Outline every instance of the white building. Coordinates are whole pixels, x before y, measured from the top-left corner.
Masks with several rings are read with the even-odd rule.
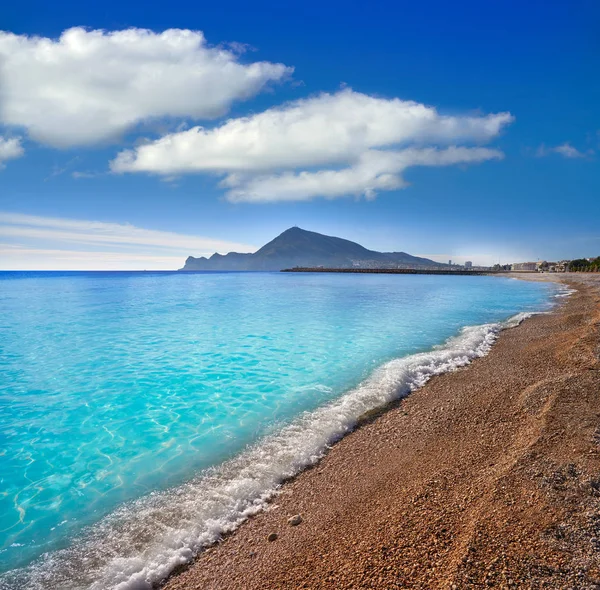
[[[520,263],[513,263],[511,266],[511,270],[516,271],[536,271],[537,269],[537,262],[524,262]]]

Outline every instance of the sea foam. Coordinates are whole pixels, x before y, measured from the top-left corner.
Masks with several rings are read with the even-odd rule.
[[[392,360],[376,369],[369,378],[337,399],[315,410],[303,413],[293,421],[249,447],[235,458],[205,471],[187,483],[166,491],[152,493],[136,501],[127,503],[91,527],[67,548],[47,554],[27,568],[7,573],[0,577],[0,588],[40,590],[50,588],[100,590],[143,590],[164,579],[178,566],[188,562],[205,547],[217,541],[222,535],[235,529],[249,517],[264,509],[285,480],[318,461],[332,444],[354,428],[361,414],[403,397],[426,383],[431,377],[463,367],[475,359],[486,355],[502,330],[516,326],[531,313],[521,313],[506,321],[463,328],[459,334],[429,351]]]
[[[556,298],[564,298],[569,297],[578,291],[577,290],[577,289],[569,287],[565,285],[561,285],[559,288],[558,292],[553,296]]]

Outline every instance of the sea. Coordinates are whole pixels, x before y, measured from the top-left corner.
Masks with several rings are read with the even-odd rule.
[[[207,546],[265,507],[283,481],[320,459],[334,441],[353,429],[363,413],[409,394],[432,376],[457,369],[486,354],[502,329],[516,325],[529,314],[548,311],[565,292],[554,284],[521,281],[500,277],[305,273],[49,272],[0,272],[0,589],[5,590],[51,589],[134,590],[149,588]]]

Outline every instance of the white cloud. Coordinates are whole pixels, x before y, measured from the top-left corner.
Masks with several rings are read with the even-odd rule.
[[[113,170],[119,172],[145,171],[166,174],[205,171],[255,171],[339,163],[361,156],[366,149],[410,143],[450,143],[466,141],[485,142],[498,135],[502,127],[514,119],[508,112],[482,117],[465,117],[442,116],[434,108],[410,101],[376,98],[349,90],[343,90],[333,95],[327,94],[294,102],[279,108],[273,108],[253,116],[229,120],[221,126],[211,130],[197,127],[182,132],[170,134],[154,142],[121,152],[112,164]]]
[[[500,157],[499,151],[476,148],[431,149],[432,147],[466,143],[485,143],[496,137],[513,119],[509,112],[482,116],[443,116],[434,108],[410,101],[379,98],[345,89],[335,94],[324,94],[267,110],[254,116],[232,119],[214,129],[199,127],[167,135],[158,140],[120,153],[110,164],[113,172],[147,172],[168,175],[196,172],[209,172],[226,175],[222,185],[231,189],[227,197],[233,201],[297,200],[323,196],[331,198],[351,194],[364,194],[371,198],[376,190],[389,190],[402,187],[403,182],[398,173],[411,165],[445,165]]]
[[[73,251],[67,250],[21,247],[0,243],[0,258],[3,270],[164,270],[174,270],[182,266],[182,258],[178,256],[172,256],[106,251]]]
[[[19,138],[5,138],[0,135],[0,169],[4,168],[4,162],[11,159],[16,159],[24,155],[24,149]]]
[[[92,179],[103,175],[103,173],[97,172],[78,171],[74,171],[71,173],[71,177],[77,180],[78,179]]]
[[[265,62],[241,63],[237,54],[230,50],[208,46],[202,32],[171,29],[158,34],[141,28],[110,32],[72,28],[63,32],[58,40],[0,32],[0,121],[6,125],[24,127],[34,140],[60,147],[90,144],[113,139],[139,123],[153,118],[168,117],[211,119],[225,114],[233,101],[249,98],[259,92],[271,81],[281,80],[293,70],[281,64]]]
[[[568,143],[565,143],[554,148],[551,150],[568,158],[578,158],[585,157],[585,154],[584,154],[572,146]]]
[[[54,251],[61,260],[53,267],[50,260],[44,268],[71,269],[98,268],[152,268],[175,269],[181,267],[187,255],[209,255],[216,251],[222,253],[231,251],[250,252],[257,248],[251,245],[170,232],[140,228],[133,225],[46,217],[0,212],[0,234],[5,242],[2,246],[2,268],[41,269],[40,263]],[[107,264],[102,264],[102,257],[106,254]]]
[[[228,197],[231,202],[267,202],[309,200],[316,197],[335,198],[347,195],[363,196],[368,199],[374,198],[378,191],[398,189],[407,186],[400,173],[410,166],[442,166],[460,163],[473,163],[504,158],[501,151],[484,148],[450,147],[445,149],[429,148],[409,148],[399,151],[386,151],[368,150],[359,159],[356,165],[339,170],[324,170],[316,172],[288,172],[277,175],[251,176],[247,178],[235,175],[231,175],[222,183],[229,188]]]
[[[543,157],[552,154],[558,154],[566,158],[585,158],[594,154],[593,150],[590,150],[586,153],[580,151],[574,147],[568,142],[554,147],[548,147],[543,144],[538,148],[537,153],[538,157]]]

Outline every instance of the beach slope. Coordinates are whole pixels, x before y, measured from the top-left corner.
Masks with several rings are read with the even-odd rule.
[[[336,444],[320,463],[285,484],[269,510],[248,521],[234,534],[201,554],[194,563],[165,582],[166,589],[367,588],[469,588],[473,587],[600,588],[600,363],[599,359],[600,281],[591,277],[567,277],[578,290],[555,312],[529,318],[518,327],[504,331],[489,355],[461,370],[439,376],[396,406],[363,422],[362,426]],[[303,522],[293,527],[287,520],[300,513]]]

